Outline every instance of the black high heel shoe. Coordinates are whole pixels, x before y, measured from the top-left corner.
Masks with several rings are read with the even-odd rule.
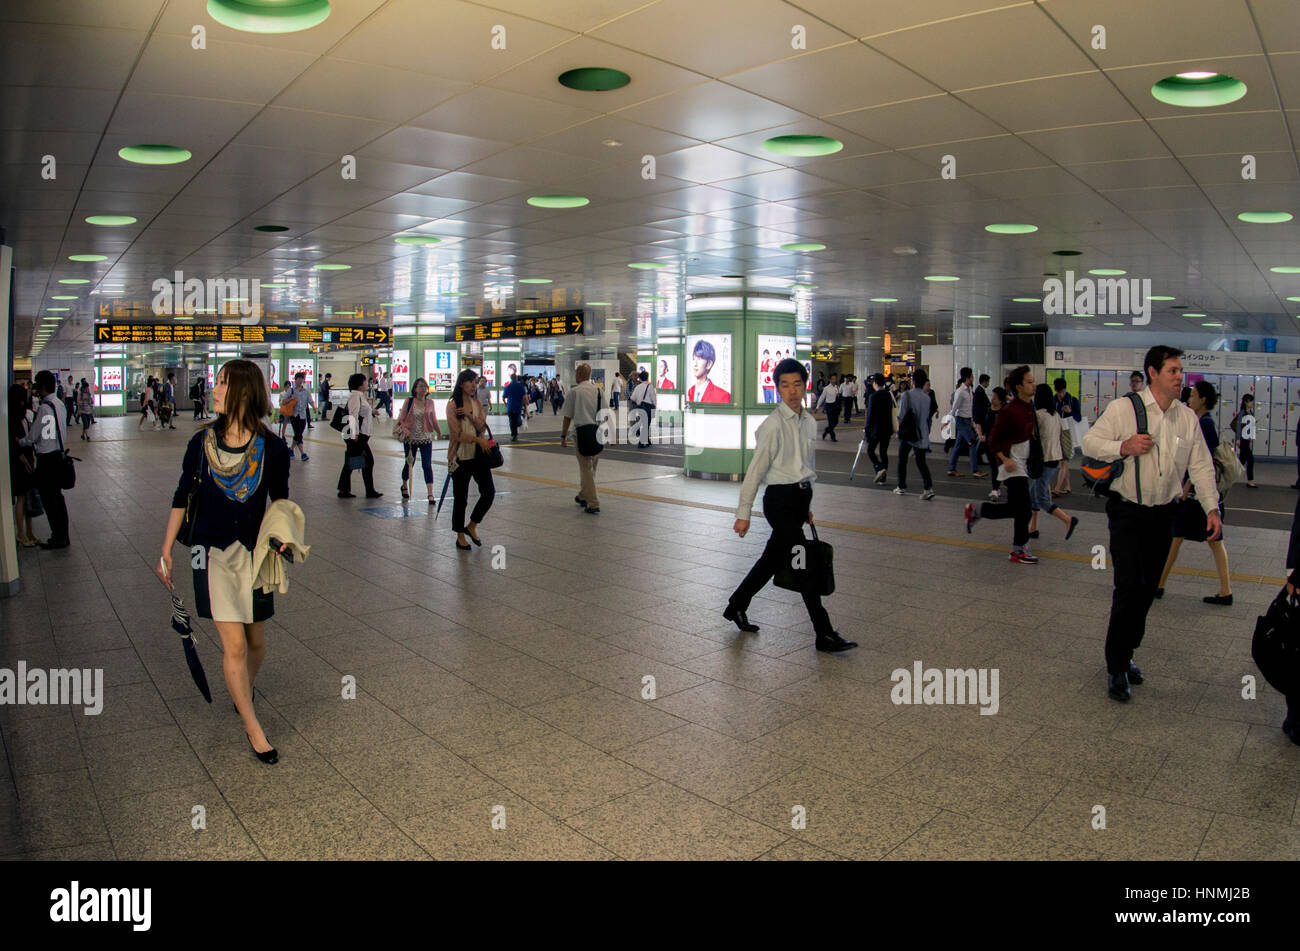
[[[277,750],[273,748],[266,752],[258,752],[253,745],[250,736],[250,748],[258,759],[265,764],[276,764],[278,761],[278,755]]]

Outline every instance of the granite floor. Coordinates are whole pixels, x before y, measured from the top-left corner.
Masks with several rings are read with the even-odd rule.
[[[71,498],[73,548],[59,552],[21,551],[24,592],[0,603],[0,666],[103,668],[106,687],[100,716],[65,706],[0,706],[0,857],[24,859],[644,859],[1300,859],[1300,750],[1280,732],[1284,700],[1261,680],[1249,654],[1254,623],[1282,577],[1290,511],[1275,511],[1275,528],[1228,528],[1236,605],[1212,609],[1199,601],[1216,587],[1206,546],[1187,544],[1137,658],[1148,678],[1127,706],[1107,699],[1102,651],[1111,573],[1093,568],[1095,546],[1107,544],[1104,518],[1089,513],[1070,542],[1046,519],[1036,567],[1008,564],[1009,523],[982,523],[967,537],[956,495],[925,502],[857,485],[821,487],[813,509],[835,551],[838,592],[827,603],[838,629],[862,647],[841,656],[818,655],[798,597],[769,586],[749,610],[761,633],[740,635],[719,613],[768,536],[761,522],[743,541],[731,532],[736,485],[685,479],[673,468],[610,459],[599,467],[602,514],[592,518],[573,505],[574,461],[525,445],[555,438],[552,417],[534,425],[497,475],[498,499],[481,529],[483,549],[456,551],[447,508],[435,521],[418,485],[414,504],[399,504],[397,444],[376,438],[381,501],[337,500],[338,435],[319,423],[310,435],[310,462],[294,462],[290,494],[307,512],[311,554],[276,601],[255,709],[282,759],[272,767],[254,759],[225,690],[215,629],[195,622],[215,702],[200,698],[169,625],[170,601],[151,572],[191,422],[183,417],[176,432],[136,432],[134,420],[108,419],[96,427]],[[978,705],[895,705],[891,672],[922,667],[998,670],[997,714],[981,716]],[[1288,483],[1292,470],[1261,465],[1261,482]],[[1256,695],[1244,700],[1243,677],[1256,678]]]

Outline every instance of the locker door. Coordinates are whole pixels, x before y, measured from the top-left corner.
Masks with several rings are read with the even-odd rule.
[[[1090,421],[1095,420],[1097,415],[1096,403],[1097,405],[1098,372],[1089,370],[1079,371],[1079,390],[1077,394],[1080,402],[1081,415]]]
[[[1290,408],[1291,399],[1300,399],[1297,395],[1295,385],[1297,381],[1283,377],[1272,377],[1268,396],[1266,415],[1267,421],[1261,420],[1261,424],[1268,434],[1267,446],[1261,447],[1257,440],[1255,451],[1257,455],[1264,454],[1282,457],[1294,452],[1294,440],[1291,433],[1296,420],[1295,411]]]

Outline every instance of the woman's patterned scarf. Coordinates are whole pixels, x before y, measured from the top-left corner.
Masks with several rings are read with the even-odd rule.
[[[215,427],[210,427],[205,436],[204,447],[210,473],[214,481],[232,501],[242,502],[256,492],[260,484],[265,443],[264,436],[260,434],[250,441],[246,448],[239,452],[229,452],[218,447]]]

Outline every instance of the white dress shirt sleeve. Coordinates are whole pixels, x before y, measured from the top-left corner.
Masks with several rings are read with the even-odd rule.
[[[1121,445],[1127,437],[1121,434],[1128,432],[1130,436],[1136,432],[1136,424],[1129,421],[1134,419],[1133,408],[1126,397],[1118,397],[1109,404],[1084,437],[1082,447],[1085,455],[1101,461],[1113,461],[1121,457]]]
[[[1195,438],[1192,439],[1192,448],[1188,463],[1187,471],[1195,488],[1197,500],[1202,506],[1207,515],[1212,512],[1218,513],[1219,498],[1213,458],[1206,443],[1197,420]]]
[[[779,430],[778,417],[774,414],[756,430],[756,448],[741,488],[740,498],[736,513],[737,520],[749,520],[758,488],[766,476],[775,455],[777,438]]]

